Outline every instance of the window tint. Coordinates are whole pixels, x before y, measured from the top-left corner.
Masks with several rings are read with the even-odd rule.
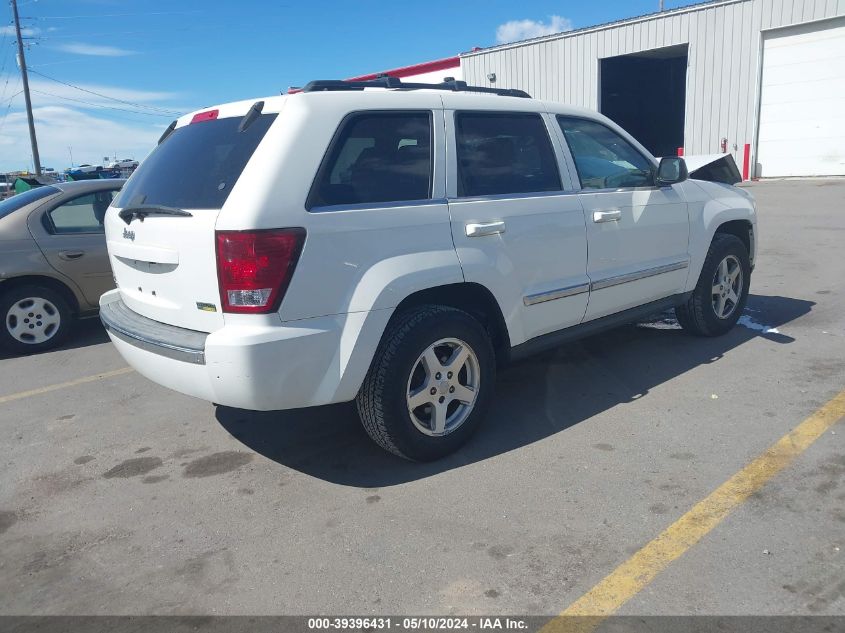
[[[54,232],[58,234],[103,232],[103,221],[106,212],[112,200],[113,192],[109,191],[102,191],[80,196],[66,202],[49,212],[50,218]]]
[[[538,114],[470,113],[457,113],[456,118],[456,131],[458,170],[458,196],[472,196],[537,192],[560,190],[561,186],[556,160],[544,122]]]
[[[0,203],[0,219],[27,205],[40,199],[59,193],[59,189],[51,186],[43,186],[28,190],[10,197]]]
[[[124,207],[143,204],[168,206],[183,209],[221,209],[246,165],[277,115],[264,113],[242,131],[238,129],[243,117],[231,117],[194,123],[175,129],[139,166],[125,185],[117,206]]]
[[[394,202],[427,199],[431,197],[432,153],[431,112],[376,113],[356,114],[346,118],[317,176],[308,201],[308,208],[329,205]]]
[[[602,124],[584,119],[559,116],[557,118],[573,156],[582,188],[587,189],[597,189],[648,186],[653,184],[653,164],[618,134]]]

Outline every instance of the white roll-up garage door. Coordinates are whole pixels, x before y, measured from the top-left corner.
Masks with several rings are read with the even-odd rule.
[[[763,177],[845,175],[845,20],[838,19],[764,33],[760,118],[758,148],[758,175]]]

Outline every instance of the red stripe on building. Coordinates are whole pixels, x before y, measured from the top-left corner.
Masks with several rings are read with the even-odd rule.
[[[450,57],[399,68],[353,77],[346,80],[349,81],[366,81],[371,80],[383,75],[400,78],[418,75],[431,72],[435,72],[460,67],[460,56]]]

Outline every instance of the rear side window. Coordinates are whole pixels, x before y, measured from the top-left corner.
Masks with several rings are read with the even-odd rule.
[[[103,219],[112,199],[113,191],[101,191],[88,194],[74,198],[63,203],[49,212],[53,232],[57,234],[103,232]]]
[[[590,120],[571,117],[558,116],[557,120],[563,132],[573,157],[580,180],[583,189],[599,189],[649,186],[653,184],[653,164],[621,136],[606,126]]]
[[[429,111],[419,112],[404,111],[400,112],[376,112],[352,114],[344,120],[320,168],[308,199],[307,208],[334,205],[377,203],[423,200],[431,198],[432,178],[432,117]]]
[[[242,131],[238,130],[243,117],[235,117],[198,122],[175,129],[139,166],[125,185],[115,206],[159,205],[183,209],[221,209],[246,165],[277,115],[273,114],[262,114]]]
[[[456,130],[458,173],[458,196],[476,196],[502,194],[515,194],[561,190],[561,183],[557,163],[545,124],[537,113],[474,113],[464,112],[456,114]]]
[[[59,193],[59,189],[51,186],[42,186],[25,191],[8,198],[0,203],[0,219],[31,203],[43,198]]]

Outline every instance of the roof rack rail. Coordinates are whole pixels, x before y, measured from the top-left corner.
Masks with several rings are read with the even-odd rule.
[[[532,98],[527,92],[517,89],[503,89],[469,85],[465,82],[452,79],[439,83],[426,83],[402,82],[398,77],[380,76],[374,79],[362,81],[328,80],[315,80],[308,83],[300,90],[304,92],[339,91],[359,91],[368,88],[386,88],[408,90],[430,89],[460,92],[474,92],[525,98]]]

